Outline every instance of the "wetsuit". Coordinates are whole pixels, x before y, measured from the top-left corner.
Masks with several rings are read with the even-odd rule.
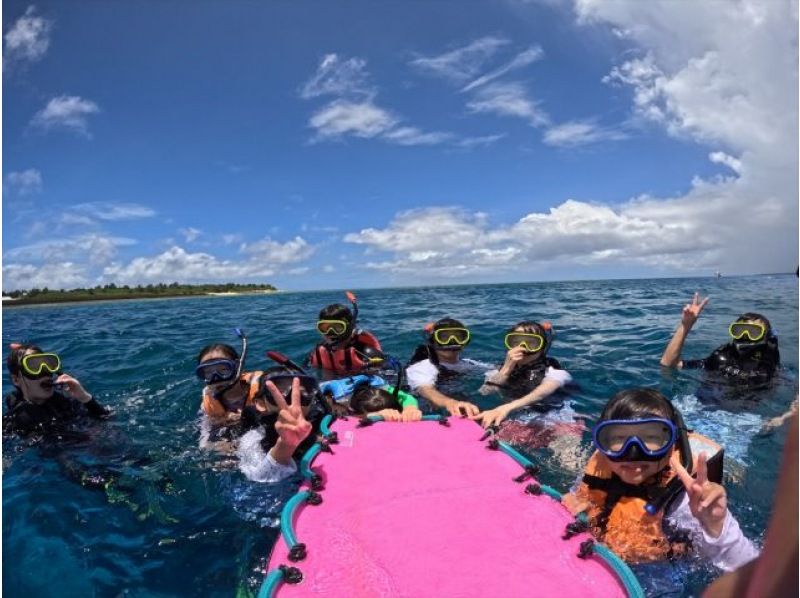
[[[555,358],[547,357],[532,363],[515,367],[504,383],[500,384],[488,382],[491,386],[497,386],[505,398],[512,400],[518,399],[528,394],[534,390],[546,379],[554,380],[563,386],[573,379]],[[562,393],[556,392],[541,400],[531,404],[527,408],[540,412],[563,408],[564,400]],[[487,381],[498,371],[494,370],[486,373]]]
[[[729,343],[719,347],[706,358],[697,360],[684,360],[682,365],[683,369],[702,369],[719,374],[728,379],[750,385],[757,385],[764,384],[770,381],[774,375],[780,362],[780,355],[775,341],[769,341],[749,346],[745,345],[738,350],[735,343]]]
[[[24,436],[35,432],[46,433],[64,423],[87,417],[97,420],[105,418],[109,415],[108,409],[101,405],[93,398],[85,404],[56,391],[48,400],[41,404],[35,404],[25,400],[18,389],[5,396],[7,411],[4,417],[4,433],[14,433]]]
[[[320,432],[320,426],[326,412],[324,407],[316,403],[311,408],[306,418],[312,426],[310,433],[298,446],[293,454],[293,459],[287,466],[278,462],[268,453],[280,437],[275,428],[278,417],[278,413],[260,414],[256,415],[250,410],[243,411],[242,418],[245,426],[253,427],[240,438],[237,451],[240,461],[239,468],[249,480],[261,482],[277,482],[291,475],[297,471],[296,461],[302,458],[306,451],[315,443]]]

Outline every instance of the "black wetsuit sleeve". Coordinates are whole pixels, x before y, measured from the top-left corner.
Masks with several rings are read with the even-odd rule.
[[[682,360],[682,369],[706,369],[706,359],[697,359],[693,360]]]
[[[97,419],[104,419],[110,415],[110,410],[106,407],[97,402],[93,397],[91,400],[83,404],[87,412],[92,418]]]

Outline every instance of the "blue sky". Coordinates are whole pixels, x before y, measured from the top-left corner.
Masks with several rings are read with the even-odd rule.
[[[286,289],[302,289],[560,279],[790,271],[797,266],[797,3],[530,1],[485,2],[68,2],[3,2],[3,289],[167,282],[269,282]]]

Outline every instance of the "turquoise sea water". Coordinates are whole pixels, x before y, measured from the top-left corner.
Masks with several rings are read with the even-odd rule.
[[[115,409],[113,420],[90,427],[91,440],[67,440],[57,445],[31,445],[18,439],[3,439],[3,590],[11,595],[62,596],[227,596],[259,587],[264,561],[276,536],[281,503],[295,491],[289,482],[274,487],[247,482],[227,459],[198,451],[197,413],[200,387],[193,374],[196,353],[212,340],[238,344],[231,329],[242,326],[250,336],[249,370],[265,366],[264,350],[277,349],[299,360],[316,341],[314,325],[319,308],[331,302],[344,302],[342,291],[121,302],[3,309],[3,348],[13,341],[30,340],[61,355],[67,371],[78,377],[99,401]],[[762,421],[786,411],[797,390],[798,284],[795,275],[706,279],[673,279],[547,283],[358,291],[362,326],[375,332],[387,350],[405,361],[419,340],[424,323],[448,315],[463,320],[473,331],[473,340],[464,355],[486,363],[498,363],[504,355],[502,340],[505,328],[522,319],[551,320],[557,335],[551,352],[572,374],[577,384],[562,419],[583,415],[596,417],[605,401],[618,389],[636,385],[654,385],[676,401],[689,425],[726,445],[728,499],[746,534],[760,542],[767,523],[786,429],[759,435]],[[663,377],[657,361],[680,316],[681,308],[695,290],[711,296],[711,302],[687,341],[683,357],[701,357],[726,340],[728,324],[738,313],[755,310],[768,316],[779,333],[783,367],[777,383],[756,397],[724,397],[708,403],[696,399],[701,374],[691,371]],[[572,441],[526,452],[544,467],[543,481],[562,489],[571,484],[590,449],[586,434]],[[119,479],[107,491],[84,488],[73,480],[76,462],[82,470],[112,469]],[[691,567],[686,574],[687,594],[697,594],[715,574],[701,567]],[[477,404],[487,408],[498,399],[475,394],[481,380],[478,375],[464,383]],[[3,392],[12,389],[4,370]]]

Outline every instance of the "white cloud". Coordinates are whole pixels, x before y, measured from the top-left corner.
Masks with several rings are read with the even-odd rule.
[[[31,121],[31,125],[42,130],[50,130],[56,128],[63,128],[88,137],[88,116],[99,112],[100,110],[97,104],[89,100],[74,96],[64,96],[52,98],[43,109],[36,113]]]
[[[575,120],[551,127],[546,130],[543,137],[543,142],[548,145],[559,147],[574,147],[604,141],[613,141],[625,139],[629,136],[619,129],[601,127],[591,120]]]
[[[87,234],[73,237],[51,239],[13,248],[5,252],[3,257],[5,262],[15,262],[54,263],[60,261],[67,260],[98,266],[106,264],[116,256],[118,247],[136,245],[136,240],[122,237],[113,237],[96,234]]]
[[[437,145],[449,141],[454,137],[451,133],[441,132],[424,132],[414,127],[404,127],[395,128],[384,133],[383,138],[392,143],[409,146],[414,145]]]
[[[374,137],[388,130],[396,124],[397,120],[387,111],[375,105],[370,101],[354,103],[343,100],[335,100],[313,114],[308,124],[317,131],[317,137],[330,139],[350,135],[363,138]]]
[[[402,123],[403,119],[392,111],[376,104],[377,89],[368,84],[369,75],[366,69],[366,61],[359,58],[344,59],[332,53],[323,58],[316,72],[305,84],[300,94],[303,99],[310,99],[325,95],[332,95],[337,97],[311,114],[308,125],[316,132],[311,142],[336,141],[350,136],[365,139],[376,139],[392,144],[404,146],[425,146],[449,144],[468,149],[496,141],[500,136],[488,136],[481,138],[463,138],[447,131],[426,131],[416,126]]]
[[[336,271],[335,267],[329,264],[322,266],[322,271],[325,273],[332,273]]]
[[[253,255],[255,261],[268,263],[275,266],[299,262],[308,258],[314,253],[315,247],[309,244],[301,237],[298,236],[284,243],[274,241],[268,238],[263,240],[248,244],[243,244],[240,249],[242,253]]]
[[[288,269],[287,274],[292,275],[302,275],[307,273],[311,269],[308,267],[298,267],[296,268]]]
[[[10,172],[6,177],[6,182],[9,190],[21,196],[38,193],[41,192],[43,186],[41,173],[37,170],[32,168],[23,171],[15,172]]]
[[[468,84],[461,91],[466,92],[488,83],[512,71],[526,66],[541,59],[544,54],[541,46],[533,46],[519,54],[506,64],[490,72],[479,77]]]
[[[711,162],[726,165],[737,174],[741,174],[742,164],[740,160],[721,151],[717,151],[709,154],[709,158]]]
[[[29,290],[33,288],[66,289],[87,286],[88,278],[85,267],[71,262],[61,262],[39,266],[28,264],[4,264],[2,269],[3,279],[3,291],[8,292],[16,290]]]
[[[68,228],[76,226],[92,226],[97,224],[95,220],[86,215],[67,211],[60,214],[58,224],[63,228]]]
[[[94,220],[109,221],[119,221],[132,220],[152,217],[156,215],[156,211],[149,207],[141,204],[121,202],[86,202],[88,203],[77,204],[67,209],[69,210],[84,215]]]
[[[241,244],[243,239],[242,235],[237,233],[232,234],[222,234],[222,243],[225,245]]]
[[[490,145],[505,137],[505,134],[493,134],[495,135],[490,135],[474,137],[468,137],[460,139],[456,142],[456,146],[465,149],[471,149],[475,147]]]
[[[29,6],[24,15],[15,22],[4,36],[5,44],[5,49],[3,57],[4,66],[23,61],[33,62],[41,59],[47,52],[50,41],[50,32],[52,28],[52,21],[36,15],[35,6]]]
[[[197,240],[202,233],[202,231],[198,229],[191,227],[182,228],[177,231],[184,236],[184,238],[187,243],[191,243]]]
[[[188,253],[180,247],[175,246],[154,257],[136,257],[126,265],[112,264],[103,269],[103,278],[122,284],[141,284],[178,281],[188,283],[197,283],[213,281],[232,281],[267,277],[275,274],[275,269],[268,264],[258,260],[250,260],[243,262],[236,262],[228,260],[221,260],[207,253]]]
[[[584,24],[615,27],[626,31],[626,38],[638,44],[639,55],[613,68],[605,81],[632,89],[634,115],[664,128],[671,135],[709,145],[715,150],[709,156],[712,161],[727,165],[737,176],[710,181],[696,180],[683,198],[650,198],[640,204],[640,214],[664,215],[701,224],[702,234],[727,248],[719,267],[737,272],[789,270],[796,266],[798,239],[798,91],[797,2],[718,2],[604,2],[596,0],[577,0],[576,13]],[[750,225],[749,239],[758,239],[758,252],[733,229],[745,217]]]
[[[528,94],[523,85],[518,82],[494,82],[479,88],[472,99],[467,104],[467,109],[474,113],[492,113],[502,116],[522,118],[535,127],[546,125],[549,121],[547,114],[540,108],[537,102],[529,98]]]
[[[308,99],[326,95],[332,95],[341,97],[348,96],[355,96],[372,97],[375,93],[375,89],[369,85],[365,59],[355,57],[344,60],[334,53],[324,55],[316,72],[304,85],[300,93],[302,99]]]
[[[478,39],[467,45],[433,57],[421,57],[414,60],[409,64],[422,71],[445,78],[457,83],[463,83],[475,77],[489,60],[493,57],[499,48],[510,43],[507,39],[489,36]]]
[[[503,80],[504,76],[511,72],[522,68],[540,60],[545,54],[540,46],[534,45],[517,54],[502,64],[486,71],[498,51],[511,42],[502,38],[487,37],[477,40],[469,45],[435,57],[417,59],[411,62],[412,66],[438,75],[463,86],[460,91],[469,95],[466,107],[467,111],[474,114],[492,114],[523,119],[535,127],[546,125],[549,121],[548,116],[536,100],[532,98],[522,82]]]
[[[726,203],[727,196],[713,197],[719,186],[698,181],[693,198],[668,201],[638,198],[617,207],[589,203],[570,199],[547,211],[527,214],[511,225],[493,227],[484,213],[471,213],[453,208],[432,208],[399,213],[384,229],[370,228],[345,235],[344,241],[365,246],[368,254],[387,253],[388,260],[372,259],[366,267],[406,278],[421,280],[438,277],[455,278],[489,276],[504,272],[509,277],[550,267],[570,267],[602,264],[646,266],[667,271],[705,273],[720,266],[731,272],[764,269],[761,257],[748,250],[731,256],[730,244],[741,235],[741,218],[737,213],[726,219],[710,221]],[[750,219],[752,225],[775,224],[781,217],[780,205],[765,202]]]

